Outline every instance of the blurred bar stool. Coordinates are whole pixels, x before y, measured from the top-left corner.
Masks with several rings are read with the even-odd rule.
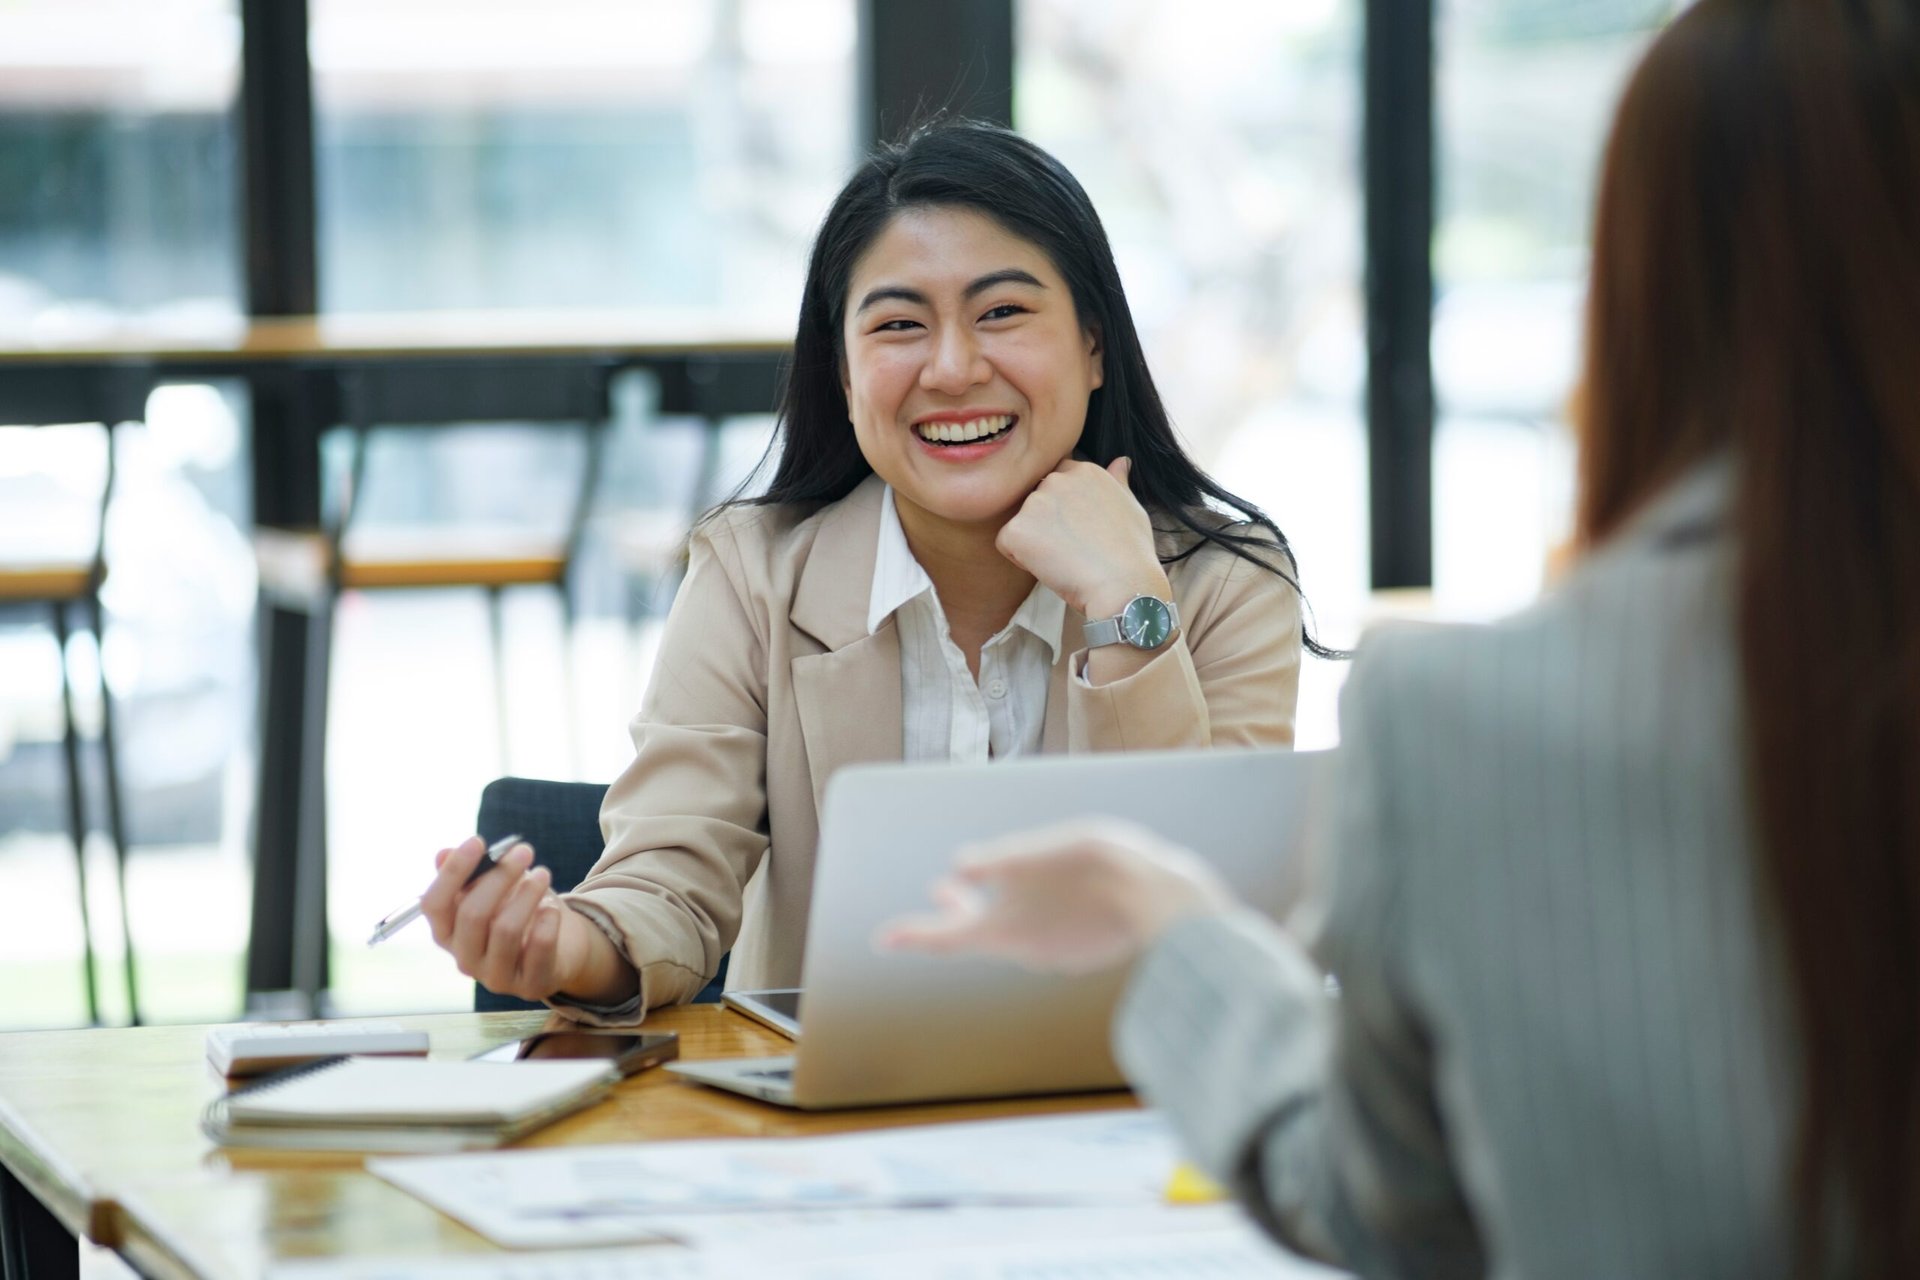
[[[96,646],[98,687],[101,706],[100,745],[107,825],[114,854],[125,977],[131,1022],[141,1021],[126,879],[127,847],[113,704],[104,666],[104,618],[100,591],[106,575],[106,525],[116,477],[115,430],[120,423],[142,420],[154,379],[151,370],[134,364],[107,367],[37,368],[10,371],[0,378],[0,423],[12,426],[49,427],[98,422],[106,461],[91,552],[0,561],[0,606],[46,606],[59,651],[63,752],[69,830],[75,856],[87,1007],[90,1021],[101,1022],[98,969],[89,904],[85,849],[89,809],[75,714],[69,649],[75,610],[82,610]]]
[[[684,572],[689,529],[723,496],[719,491],[725,435],[724,419],[698,419],[690,456],[669,458],[655,456],[649,469],[658,477],[684,478],[684,483],[643,506],[625,506],[604,520],[603,538],[622,579],[624,601],[623,618],[627,636],[634,639],[644,618],[664,616]],[[633,663],[629,671],[643,670],[642,664]],[[669,434],[658,432],[656,443]]]
[[[625,581],[624,624],[630,642],[640,642],[640,623],[649,616],[664,616],[684,571],[688,532],[703,514],[731,494],[726,491],[738,480],[744,496],[759,491],[747,487],[771,478],[750,462],[738,475],[728,462],[745,443],[753,455],[763,454],[774,430],[771,419],[782,394],[784,362],[773,363],[723,354],[706,354],[655,370],[655,398],[641,417],[670,419],[691,418],[698,434],[683,466],[665,469],[687,477],[684,487],[649,506],[623,510],[606,521],[606,544]],[[628,670],[642,672],[646,664],[634,661]],[[749,420],[768,419],[763,432]]]
[[[323,529],[302,531],[258,529],[255,537],[262,589],[280,602],[330,621],[341,592],[461,588],[481,590],[487,599],[501,761],[506,765],[509,738],[503,600],[507,588],[542,587],[556,591],[567,641],[563,669],[570,724],[575,694],[571,652],[576,617],[571,577],[594,496],[611,415],[611,362],[577,360],[506,362],[494,365],[423,361],[386,362],[341,371],[337,384],[341,416],[352,434],[346,477]],[[381,426],[447,426],[489,423],[577,423],[585,448],[577,488],[564,528],[556,535],[434,530],[400,532],[355,529],[355,499],[366,487],[370,436]],[[314,658],[319,686],[316,705],[324,714],[329,645],[324,638]],[[309,757],[309,768],[323,768],[324,751]]]

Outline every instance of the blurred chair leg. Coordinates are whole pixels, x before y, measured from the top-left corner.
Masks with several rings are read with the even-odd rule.
[[[578,680],[576,648],[577,628],[577,609],[567,580],[563,579],[556,587],[561,611],[561,670],[563,686],[563,730],[565,734],[569,767],[573,777],[580,778],[582,770],[582,762],[578,736],[579,729],[577,704]]]
[[[300,788],[300,811],[305,817],[296,836],[294,852],[292,978],[293,990],[305,999],[305,1010],[294,1017],[323,1016],[331,978],[330,930],[327,913],[329,856],[327,762],[330,718],[331,664],[339,594],[332,592],[309,613],[303,623],[308,628],[306,684],[303,694],[304,771],[294,784]]]
[[[631,574],[624,576],[624,608],[622,616],[622,649],[625,680],[622,703],[623,712],[630,715],[637,709],[640,690],[642,624],[647,616],[646,599],[641,578]]]
[[[68,657],[69,627],[65,603],[56,602],[51,605],[55,634],[58,647],[64,732],[63,751],[67,782],[70,831],[75,854],[80,917],[82,929],[85,990],[89,1020],[96,1025],[101,1022],[96,961],[91,930],[86,863],[86,815]]]
[[[119,894],[119,911],[130,1022],[140,1026],[142,1019],[136,975],[136,955],[131,927],[127,869],[128,858],[113,702],[105,672],[103,608],[96,591],[88,600],[89,619],[98,657],[99,694],[101,702],[101,739],[108,824],[115,857]]]
[[[504,776],[510,773],[510,746],[508,716],[508,680],[504,642],[504,608],[503,589],[498,586],[486,587],[491,649],[495,684],[497,727],[499,747],[499,773]]]
[[[6,1168],[0,1165],[0,1280],[79,1280],[79,1240]]]

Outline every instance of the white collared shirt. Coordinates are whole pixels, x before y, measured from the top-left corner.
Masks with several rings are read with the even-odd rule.
[[[1008,624],[983,645],[977,683],[951,633],[932,581],[912,554],[898,516],[892,489],[884,489],[868,620],[869,635],[893,617],[900,637],[903,720],[903,760],[910,762],[981,762],[1037,752],[1041,742],[1052,669],[1058,659],[1066,610],[1065,602],[1051,589],[1037,582]]]

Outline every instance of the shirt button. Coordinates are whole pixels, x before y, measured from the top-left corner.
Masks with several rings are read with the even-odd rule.
[[[996,678],[989,681],[987,689],[988,696],[996,700],[1005,697],[1008,688],[1004,680]]]

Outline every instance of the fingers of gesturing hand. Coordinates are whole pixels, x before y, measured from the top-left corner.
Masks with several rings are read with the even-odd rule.
[[[563,987],[560,975],[560,945],[564,920],[572,913],[556,898],[550,895],[542,899],[527,933],[522,952],[522,978],[529,986],[539,990],[542,999]]]
[[[495,909],[486,924],[486,936],[479,964],[472,976],[494,991],[515,994],[531,975],[522,971],[527,967],[526,946],[531,926],[550,886],[552,876],[546,868],[534,867],[521,876],[517,884],[499,898]]]
[[[954,954],[988,950],[986,896],[980,891],[950,878],[936,883],[931,890],[935,910],[906,916],[884,924],[876,938],[876,946],[883,950],[921,951],[931,954]]]
[[[486,851],[483,843],[476,835],[455,846],[439,850],[435,857],[436,875],[420,899],[422,911],[429,923],[436,944],[449,949],[454,929],[454,912],[463,885]]]
[[[487,874],[471,879],[486,853],[484,843],[476,836],[435,854],[436,876],[420,900],[436,944],[451,954],[460,971],[498,993],[540,1000],[559,988],[557,980],[561,907],[551,890],[551,872],[533,865],[534,849],[524,842],[512,847]]]
[[[478,977],[478,969],[484,963],[496,915],[503,909],[526,878],[534,854],[530,846],[522,844],[508,851],[492,870],[458,890],[452,907],[450,935],[440,944],[453,954],[463,973]]]
[[[957,851],[953,877],[962,884],[983,885],[1019,878],[1034,879],[1057,878],[1076,880],[1095,873],[1104,865],[1157,854],[1169,847],[1153,831],[1120,819],[1097,817],[1072,820],[965,846]]]
[[[895,921],[879,935],[882,947],[942,954],[973,953],[995,956],[1043,970],[1087,973],[1132,958],[1179,916],[1218,902],[1210,872],[1196,858],[1141,827],[1112,820],[1087,820],[1021,833],[960,851],[954,872],[934,889],[936,911]]]
[[[462,888],[455,910],[456,936],[471,932],[483,937],[487,925],[500,905],[522,881],[533,861],[532,846],[522,843],[507,851],[490,871]]]

